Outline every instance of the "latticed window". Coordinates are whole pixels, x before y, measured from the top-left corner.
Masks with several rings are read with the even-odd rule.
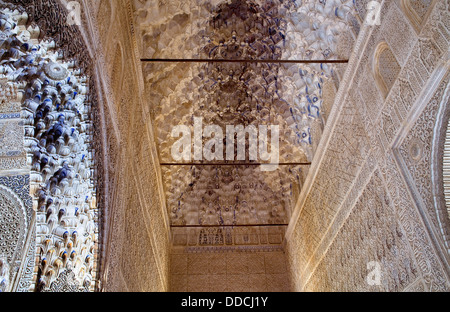
[[[449,119],[446,135],[445,145],[444,150],[443,167],[443,171],[444,189],[446,205],[449,218],[450,218],[450,121]]]

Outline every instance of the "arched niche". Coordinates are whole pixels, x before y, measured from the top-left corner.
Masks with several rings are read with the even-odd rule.
[[[395,56],[386,42],[380,42],[375,51],[373,61],[373,71],[374,77],[378,87],[384,98],[386,98],[395,82],[400,72],[401,68]]]
[[[436,0],[401,0],[401,6],[403,11],[410,21],[415,30],[420,33],[423,25],[427,19],[430,13],[432,7]]]
[[[450,252],[450,107],[448,104],[450,100],[450,94],[449,96],[450,87],[447,88],[447,93],[440,104],[440,111],[438,112],[437,121],[435,126],[432,153],[432,162],[431,166],[433,185],[433,191],[436,213],[439,220],[439,230],[442,234],[447,252]]]
[[[28,227],[26,211],[25,207],[22,201],[12,190],[0,184],[0,285],[0,291],[2,292],[9,291],[16,276],[16,269],[22,260],[23,254],[27,249],[25,245]]]
[[[446,135],[444,148],[443,165],[444,187],[444,192],[446,203],[446,208],[449,216],[450,218],[450,119],[447,125]]]

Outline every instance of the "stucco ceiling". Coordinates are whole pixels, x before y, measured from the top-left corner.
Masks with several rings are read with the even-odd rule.
[[[281,163],[311,163],[324,123],[323,110],[324,86],[332,80],[335,65],[327,63],[307,64],[247,63],[192,63],[180,62],[166,63],[151,62],[143,64],[143,72],[161,163],[175,162],[170,149],[177,140],[170,135],[175,126],[185,125],[194,132],[194,118],[202,118],[203,125],[217,125],[225,131],[227,125],[259,126],[277,125],[280,130],[279,159]],[[141,58],[164,59],[290,60],[339,60],[338,46],[349,36],[354,36],[358,24],[352,0],[294,1],[237,0],[227,1],[180,0],[152,1],[135,0],[135,20],[138,27]],[[264,172],[257,166],[236,165],[237,161],[230,161],[228,166],[163,166],[162,171],[168,211],[173,225],[242,225],[287,224],[309,167],[299,165],[279,166],[277,170]]]

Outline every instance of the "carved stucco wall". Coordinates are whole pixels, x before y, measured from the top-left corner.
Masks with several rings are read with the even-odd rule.
[[[182,58],[191,57],[237,59],[315,59],[341,57],[345,59],[351,51],[353,36],[359,31],[359,24],[353,14],[353,1],[239,1],[140,1],[134,0],[136,31],[141,57]],[[228,124],[281,124],[282,128],[280,159],[300,161],[308,159],[319,140],[324,110],[320,109],[323,94],[327,110],[334,90],[327,84],[327,92],[321,91],[324,80],[334,84],[334,79],[323,79],[334,71],[332,66],[279,66],[229,65],[212,66],[177,63],[167,65],[148,63],[143,65],[143,75],[146,88],[146,105],[151,113],[156,141],[161,162],[171,162],[170,147],[175,142],[170,133],[175,125],[192,125],[193,116],[205,117],[205,123],[215,123],[224,128]],[[171,272],[172,289],[206,290],[215,286],[216,276],[207,275],[222,274],[218,287],[222,290],[250,287],[253,276],[243,273],[240,279],[227,278],[228,272],[210,252],[227,251],[219,255],[226,259],[235,259],[237,268],[246,263],[247,255],[232,249],[245,246],[245,250],[280,248],[285,227],[253,227],[201,228],[205,225],[283,224],[289,221],[291,197],[297,195],[308,169],[287,168],[265,175],[259,171],[243,167],[203,168],[188,166],[164,166],[162,172],[168,212],[172,228],[172,264],[180,258],[189,260],[194,255],[178,252],[178,248],[196,249],[196,258],[204,258],[210,269],[203,277],[185,270],[182,274]],[[280,290],[280,284],[270,282],[266,285],[266,275],[264,270],[258,278],[263,281],[260,289]],[[282,279],[286,290],[289,284],[285,275]],[[284,254],[279,252],[273,255],[284,260]],[[183,228],[186,226],[201,226],[197,228]],[[344,38],[348,46],[343,47]],[[300,146],[309,152],[299,150]]]
[[[21,118],[21,104],[17,97],[17,86],[8,82],[4,77],[0,83],[0,291],[27,291],[34,267],[34,235],[30,235],[32,242],[27,244],[28,235],[32,230],[32,220],[33,216],[32,201],[30,194],[30,180],[29,173],[25,170],[27,161],[23,141],[23,122]],[[22,262],[28,262],[31,261],[31,267],[26,268],[28,275],[24,278],[21,268],[27,266],[22,266]]]
[[[170,286],[170,291],[177,292],[289,292],[291,289],[287,259],[282,249],[278,248],[271,251],[255,250],[257,251],[233,249],[228,250],[220,249],[205,252],[174,248],[171,253],[171,258],[170,271],[171,275]]]
[[[49,18],[62,14],[61,8],[50,2],[36,2],[32,4],[24,1],[18,3],[1,3],[2,10],[1,19],[2,51],[1,55],[2,105],[1,113],[2,127],[2,163],[0,167],[1,184],[6,186],[5,190],[18,198],[16,202],[4,196],[2,200],[2,254],[7,256],[2,259],[2,278],[5,267],[9,267],[9,285],[2,282],[2,291],[27,291],[37,288],[43,290],[53,286],[61,271],[76,271],[78,280],[73,285],[74,289],[94,287],[95,271],[95,204],[90,205],[95,196],[90,186],[91,178],[91,150],[86,143],[91,142],[89,111],[90,103],[86,96],[85,78],[73,59],[80,42],[73,28],[68,29],[66,36],[72,31],[73,38],[69,44],[66,37],[58,36],[54,38],[48,33],[62,25],[55,22],[49,26]],[[51,17],[46,18],[37,12],[49,7],[55,10],[48,12]],[[88,68],[87,62],[81,62],[81,67]],[[75,215],[70,215],[69,211],[75,211]]]
[[[133,49],[129,49],[125,55],[120,46],[133,47],[133,27],[130,21],[131,8],[129,3],[119,1],[80,1],[81,25],[77,27],[66,24],[66,11],[67,1],[25,1],[11,1],[8,7],[21,6],[21,10],[28,12],[29,23],[41,30],[41,37],[54,39],[63,59],[77,59],[77,64],[89,78],[89,101],[96,108],[92,111],[94,139],[91,145],[95,150],[96,163],[93,173],[95,178],[99,212],[95,217],[101,241],[95,243],[90,251],[96,254],[93,263],[93,281],[89,290],[118,291],[160,291],[168,289],[168,242],[169,232],[166,224],[163,205],[159,196],[158,169],[153,161],[152,128],[143,118],[145,114],[141,111],[142,91],[139,81],[139,63],[129,61],[136,60]],[[9,99],[18,91],[10,88],[15,84],[2,83],[0,90],[2,98],[0,128],[2,144],[0,155],[1,184],[11,188],[17,179],[20,183],[20,188],[14,188],[15,192],[30,194],[30,180],[25,151],[23,147],[23,125],[20,114],[22,108],[19,100]],[[17,257],[1,261],[1,275],[2,290],[32,291],[37,283],[36,274],[42,265],[40,257],[35,257],[35,252],[39,253],[34,241],[37,233],[31,225],[29,229],[21,229],[20,235],[31,237],[27,244],[29,250],[20,250]],[[48,291],[73,291],[78,289],[77,276],[69,269],[54,276]],[[21,198],[29,211],[29,218],[34,215],[32,205],[38,206],[38,199]],[[6,279],[15,281],[14,285],[3,283]],[[18,271],[20,279],[8,273]],[[2,213],[10,213],[2,208]],[[2,234],[11,235],[2,230]]]
[[[155,159],[156,152],[154,144],[151,121],[147,117],[147,112],[142,110],[144,98],[140,64],[137,55],[131,3],[127,1],[114,0],[89,2],[89,13],[92,19],[92,33],[100,38],[96,46],[100,55],[97,66],[97,74],[104,90],[101,94],[103,105],[102,125],[105,129],[105,137],[106,141],[104,153],[106,180],[104,194],[107,203],[104,215],[104,234],[101,267],[102,291],[167,291],[169,286],[169,232],[162,194],[159,173],[159,164]]]
[[[105,291],[127,291],[198,290],[206,286],[219,291],[260,290],[384,290],[449,290],[448,222],[442,208],[442,179],[439,175],[442,137],[440,125],[447,124],[449,93],[448,86],[449,0],[427,1],[430,11],[426,12],[420,7],[420,28],[410,17],[400,1],[384,1],[381,26],[362,27],[348,71],[338,68],[340,87],[305,187],[300,195],[285,242],[287,264],[272,265],[285,260],[283,251],[261,252],[197,253],[170,249],[170,234],[150,114],[143,103],[144,95],[143,79],[138,56],[132,4],[128,1],[80,1],[82,10],[82,24],[79,29],[93,63],[89,65],[88,58],[81,61],[92,69],[91,87],[96,89],[97,110],[94,124],[99,142],[97,153],[102,165],[97,168],[100,229],[103,234],[99,253],[99,289]],[[32,205],[29,195],[29,176],[20,170],[26,169],[26,157],[13,135],[13,140],[1,145],[0,170],[6,171],[0,183],[14,193],[25,208],[25,220],[31,221]],[[401,69],[386,98],[375,82],[376,76],[373,70],[374,52],[380,42],[386,42]],[[18,291],[28,291],[35,266],[35,243],[30,239],[28,250],[21,250],[20,277],[13,286]],[[21,110],[11,100],[0,103],[0,129],[13,129],[13,134],[21,131],[20,117],[15,114]],[[367,284],[367,262],[379,261],[382,273],[382,285],[373,287]],[[74,280],[69,271],[61,275],[53,289],[60,289]],[[43,27],[52,30],[43,15],[55,16],[43,10],[34,12]],[[16,92],[3,83],[0,87],[3,97]],[[9,269],[1,261],[0,284]],[[356,3],[361,16],[365,14],[364,5],[366,0]],[[61,36],[58,40],[66,46],[71,36]],[[80,52],[68,45],[67,52],[69,56]],[[236,275],[239,268],[246,273]],[[31,229],[28,236],[36,237]],[[293,289],[287,285],[291,279]],[[72,45],[77,46],[78,36]]]
[[[340,88],[314,162],[307,186],[302,192],[285,241],[289,269],[295,290],[448,290],[448,263],[446,222],[437,203],[432,203],[439,191],[439,186],[430,194],[425,185],[439,184],[439,177],[433,177],[431,167],[439,157],[430,142],[438,143],[436,130],[430,131],[436,123],[446,102],[448,46],[448,0],[429,2],[430,13],[422,13],[423,27],[417,29],[398,0],[383,2],[382,25],[362,28],[349,68],[338,69]],[[173,250],[169,269],[169,243],[166,211],[154,143],[153,128],[147,109],[143,104],[142,70],[139,63],[131,3],[97,1],[89,5],[89,15],[97,17],[91,31],[102,38],[102,46],[95,49],[104,57],[98,57],[97,73],[105,91],[100,95],[104,101],[102,123],[106,130],[105,160],[108,165],[105,198],[108,202],[104,225],[105,235],[102,267],[103,290],[169,290],[197,289],[199,279],[203,285],[217,285],[221,290],[245,288],[253,278],[265,278],[242,274],[242,283],[235,283],[236,288],[229,288],[226,264],[233,260],[247,270],[251,270],[248,262],[251,257],[265,258],[266,253],[195,253]],[[373,67],[375,49],[382,42],[386,42],[398,64],[394,64],[396,77],[389,77],[393,82],[388,95],[378,88]],[[366,283],[369,261],[379,261],[382,271],[382,285],[374,288]],[[369,1],[362,1],[356,5],[362,19],[366,13],[363,6]],[[207,265],[207,272],[195,271],[199,263]],[[215,284],[216,272],[225,273],[220,278],[224,283]],[[265,268],[266,285],[270,269]],[[148,140],[135,140],[141,135]],[[225,264],[222,271],[215,269]]]
[[[443,136],[449,116],[449,18],[450,0],[428,2],[429,17],[421,29],[416,29],[398,1],[384,1],[381,13],[382,26],[363,26],[353,56],[343,78],[332,112],[307,181],[299,200],[285,242],[289,265],[295,289],[307,291],[406,291],[410,290],[449,291],[448,216],[443,202],[442,163]],[[373,64],[376,47],[385,41],[401,68],[386,98],[375,81]],[[371,271],[370,262],[378,262],[381,275],[381,285],[370,286],[366,279]]]
[[[20,259],[7,259],[12,270],[10,291],[42,290],[47,291],[74,291],[95,290],[97,248],[98,244],[96,236],[97,215],[94,185],[94,149],[91,108],[95,103],[95,90],[90,83],[91,63],[78,30],[65,23],[65,11],[59,4],[51,1],[9,1],[1,4],[2,60],[1,76],[3,84],[1,98],[3,105],[2,119],[6,121],[2,131],[3,148],[6,152],[1,155],[6,160],[0,169],[1,184],[11,188],[18,194],[28,194],[22,201],[27,211],[28,221],[20,227],[11,218],[7,208],[2,210],[4,216],[2,226],[20,229],[24,240],[14,243],[20,252]]]

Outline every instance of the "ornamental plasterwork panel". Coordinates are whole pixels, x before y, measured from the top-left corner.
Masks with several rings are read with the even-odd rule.
[[[71,283],[77,281],[78,285],[93,290],[95,277],[94,266],[97,240],[96,217],[96,198],[92,174],[93,154],[89,144],[93,142],[92,127],[90,120],[90,104],[87,98],[88,91],[86,78],[77,67],[74,60],[62,61],[63,55],[56,47],[56,42],[51,40],[37,40],[40,30],[35,25],[27,26],[28,14],[22,9],[14,11],[4,7],[1,17],[2,52],[1,59],[1,78],[16,86],[17,93],[22,103],[21,116],[24,120],[18,123],[24,130],[10,129],[7,122],[4,131],[9,133],[1,136],[18,147],[2,144],[14,152],[21,145],[25,147],[28,164],[31,168],[30,181],[30,193],[33,197],[33,207],[36,212],[37,260],[34,281],[38,290],[43,290],[55,283]],[[74,271],[77,277],[71,282],[67,279],[58,278],[60,273]],[[73,51],[69,43],[66,52]],[[32,13],[38,15],[43,13],[37,10]],[[46,6],[51,4],[40,4]]]

